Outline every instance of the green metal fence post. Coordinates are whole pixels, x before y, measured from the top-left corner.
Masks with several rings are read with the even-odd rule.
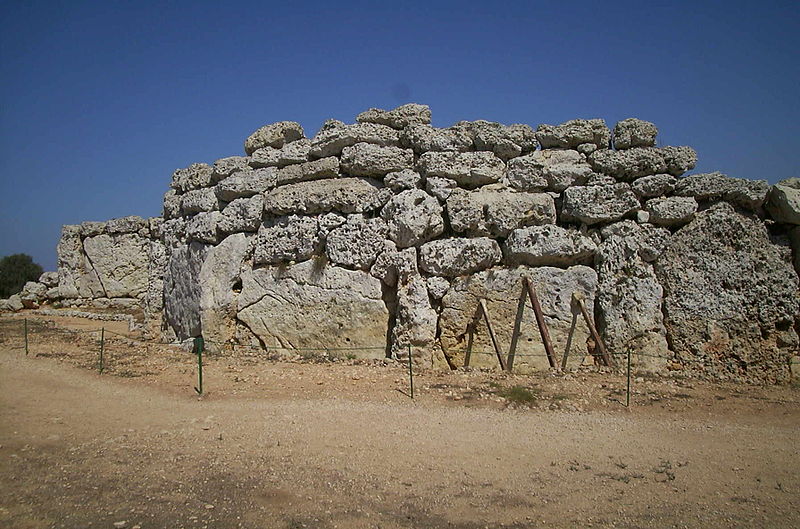
[[[631,383],[631,349],[632,348],[628,347],[627,352],[627,380],[626,403],[626,407],[630,407]]]
[[[99,374],[102,374],[104,369],[104,326],[101,330],[100,346],[99,367]]]
[[[408,348],[408,363],[410,383],[410,396],[413,400],[414,396],[413,370],[412,363],[412,347],[409,343]]]
[[[24,331],[25,347],[25,351],[26,357],[29,353],[28,330],[28,326],[27,319],[24,319]]]
[[[195,351],[198,357],[198,387],[193,388],[200,395],[204,394],[203,393],[202,352],[203,354],[204,342],[202,336],[194,338],[194,345]]]

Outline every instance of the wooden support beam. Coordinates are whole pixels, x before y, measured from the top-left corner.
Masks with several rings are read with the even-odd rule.
[[[571,348],[575,330],[577,325],[578,315],[578,311],[572,309],[572,320],[570,330],[568,336],[566,347],[563,355],[561,367],[562,371],[566,370],[568,358]]]
[[[491,324],[489,316],[488,309],[485,303],[485,300],[481,299],[479,303],[479,307],[483,313],[484,319],[494,348],[496,353],[497,358],[500,364],[502,370],[506,371],[506,365],[505,360],[502,352],[497,341],[493,328]]]
[[[512,331],[511,343],[507,359],[507,371],[512,372],[514,361],[519,338],[521,331],[521,324],[524,312],[526,295],[525,289],[523,288],[520,293],[517,310],[513,332]]]
[[[528,277],[523,277],[523,284],[530,298],[534,311],[542,339],[550,366],[553,370],[557,368],[554,352],[548,328],[540,305],[539,300],[531,281]]]
[[[584,319],[597,346],[600,350],[600,352],[606,366],[612,366],[613,362],[598,332],[597,331],[593,321],[587,310],[583,297],[581,296],[574,295]]]

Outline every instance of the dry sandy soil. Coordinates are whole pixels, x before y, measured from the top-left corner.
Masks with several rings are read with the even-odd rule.
[[[107,334],[105,374],[96,371],[98,322],[28,315],[31,331],[30,354],[25,357],[20,316],[0,316],[0,528],[339,528],[630,527],[800,527],[800,390],[797,386],[765,387],[722,385],[692,379],[636,377],[631,408],[625,408],[625,379],[618,373],[577,372],[566,375],[519,376],[482,372],[417,372],[415,400],[408,397],[407,369],[395,364],[361,364],[347,359],[327,363],[273,361],[257,356],[208,356],[205,362],[204,396],[196,395],[196,357],[175,347],[147,346]],[[125,324],[104,322],[106,330],[126,335]]]

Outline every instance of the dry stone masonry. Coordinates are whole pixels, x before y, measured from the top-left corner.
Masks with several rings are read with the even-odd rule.
[[[244,141],[245,156],[233,156],[176,170],[163,203],[163,217],[148,220],[134,217],[64,227],[58,250],[58,274],[48,273],[3,305],[7,311],[51,302],[69,306],[126,306],[141,309],[152,333],[177,340],[202,335],[211,343],[235,343],[267,348],[365,348],[356,356],[402,358],[411,349],[417,362],[442,368],[463,366],[469,324],[481,299],[485,301],[502,348],[508,350],[524,276],[535,284],[556,350],[562,354],[574,313],[572,293],[583,295],[612,354],[631,351],[638,366],[655,370],[684,369],[724,379],[777,382],[789,377],[789,358],[798,351],[800,243],[800,179],[790,179],[775,185],[712,173],[684,176],[696,163],[696,151],[686,146],[657,146],[655,124],[637,119],[622,120],[611,129],[601,119],[573,120],[557,125],[503,125],[486,121],[460,122],[448,128],[432,127],[429,107],[410,103],[390,111],[371,109],[358,115],[353,125],[330,119],[309,139],[298,123],[285,121],[261,127]],[[549,366],[530,310],[521,324],[516,369],[545,369]],[[575,332],[571,362],[580,362],[586,355],[589,332],[580,322]],[[486,332],[478,327],[474,351],[493,351]],[[473,366],[497,366],[493,355],[476,355]]]

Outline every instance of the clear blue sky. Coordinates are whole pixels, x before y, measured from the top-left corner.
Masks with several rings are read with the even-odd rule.
[[[569,119],[603,117],[610,125],[632,115],[658,124],[660,145],[692,145],[699,153],[697,172],[719,170],[735,177],[776,180],[799,175],[800,117],[800,10],[796,2],[590,2],[348,1],[258,2],[48,2],[3,0],[0,4],[0,102],[0,255],[26,252],[47,269],[54,269],[60,225],[130,215],[157,216],[173,170],[193,163],[242,153],[242,140],[260,125],[281,120],[299,121],[311,137],[327,117],[353,122],[356,114],[370,107],[391,108],[410,101],[429,104],[435,126],[447,126],[461,119],[485,119],[507,123],[559,123]]]

